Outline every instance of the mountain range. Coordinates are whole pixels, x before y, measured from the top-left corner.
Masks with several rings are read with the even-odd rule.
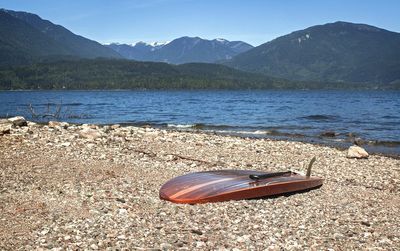
[[[293,80],[310,81],[329,81],[340,82],[373,83],[380,85],[400,82],[400,33],[392,32],[369,25],[344,22],[336,22],[323,25],[313,26],[303,30],[296,31],[263,44],[238,55],[229,61],[225,61],[226,65],[239,69]]]
[[[189,37],[185,36],[166,43],[160,43],[150,44],[141,42],[131,45],[113,43],[106,46],[117,52],[125,58],[142,61],[146,61],[163,62],[175,64],[180,64],[192,62],[197,62],[212,63],[218,61],[231,59],[231,58],[254,47],[247,43],[240,41],[229,41],[221,38],[212,40],[208,40],[197,37]]]
[[[211,75],[216,82],[221,77],[227,89],[235,82],[235,78],[241,79],[241,84],[245,78],[258,80],[257,86],[264,86],[306,88],[323,87],[342,88],[348,86],[359,88],[376,88],[381,89],[400,88],[400,34],[369,25],[344,22],[337,22],[314,26],[279,37],[256,47],[241,41],[228,41],[224,39],[207,40],[196,37],[182,37],[167,43],[148,44],[140,42],[133,45],[121,44],[111,44],[106,46],[73,33],[67,29],[31,13],[0,9],[0,69],[0,81],[6,81],[2,85],[12,89],[13,84],[23,83],[26,79],[20,73],[25,71],[33,79],[51,79],[44,75],[51,64],[62,64],[53,72],[62,73],[63,65],[70,65],[64,61],[79,62],[84,66],[81,71],[85,69],[99,73],[91,68],[90,63],[105,68],[106,64],[117,71],[116,66],[133,67],[141,70],[140,63],[149,68],[150,75],[140,75],[140,81],[152,79],[156,76],[163,76],[164,86],[168,87],[167,82],[179,78],[186,66],[179,68],[179,73],[168,79],[167,74],[158,72],[164,68],[157,64],[148,64],[140,61],[154,61],[172,64],[184,64],[190,62],[198,62],[190,65],[190,71],[184,74],[195,74],[197,79]],[[128,76],[133,73],[131,69],[122,68],[125,72],[118,68],[118,76]],[[96,61],[76,61],[82,59],[97,59],[106,58],[97,65]],[[217,64],[222,64],[236,69],[236,71],[229,71]],[[259,84],[263,81],[271,81],[272,79],[280,84]],[[126,59],[138,61],[134,64],[125,63]],[[111,60],[123,60],[120,64]],[[221,76],[213,73],[222,71]],[[29,74],[35,72],[35,78]],[[112,81],[119,81],[117,76]],[[215,64],[200,64],[211,62]],[[170,86],[176,86],[171,81]]]

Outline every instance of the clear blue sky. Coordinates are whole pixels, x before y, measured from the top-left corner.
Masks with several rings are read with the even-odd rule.
[[[55,0],[0,0],[0,8],[31,12],[67,28],[75,33],[102,43],[116,42],[131,43],[138,41],[168,41],[183,36],[198,36],[206,39],[223,38],[230,40],[242,40],[254,45],[258,45],[295,30],[303,29],[310,26],[337,21],[345,21],[369,24],[393,31],[400,32],[400,0],[264,0],[112,0],[71,0],[67,1]]]

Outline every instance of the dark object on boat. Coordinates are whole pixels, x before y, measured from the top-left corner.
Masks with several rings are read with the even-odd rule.
[[[159,193],[161,199],[167,200],[176,203],[183,203],[192,204],[233,200],[249,199],[298,192],[320,187],[323,183],[323,179],[318,177],[310,177],[311,167],[315,160],[315,156],[310,163],[307,171],[307,175],[302,175],[298,173],[290,171],[280,172],[265,172],[246,170],[224,170],[200,172],[192,173],[174,178],[165,183],[161,188]]]

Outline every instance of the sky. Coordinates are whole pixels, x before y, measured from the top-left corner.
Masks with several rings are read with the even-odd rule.
[[[184,36],[196,36],[206,39],[224,38],[230,40],[241,40],[256,46],[296,30],[300,30],[315,25],[343,21],[368,24],[400,33],[400,0],[68,0],[0,0],[0,8],[29,12],[37,14],[42,18],[63,26],[77,34],[102,43],[116,42],[123,43],[134,43],[138,41],[152,42],[156,41],[165,42]]]

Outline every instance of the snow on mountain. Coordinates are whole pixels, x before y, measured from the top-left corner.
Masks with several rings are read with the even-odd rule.
[[[254,47],[242,41],[232,41],[232,42],[222,38],[218,38],[211,40],[203,39],[199,37],[192,37],[184,36],[171,41],[161,42],[144,42],[142,41],[131,44],[112,44],[108,46],[113,49],[126,58],[143,61],[149,61],[166,62],[175,64],[179,64],[191,62],[202,62],[211,63],[216,61],[229,59],[238,54]]]
[[[138,46],[144,46],[159,47],[163,46],[169,43],[171,41],[157,41],[149,42],[140,41],[133,43],[127,45],[133,46],[131,47]],[[115,43],[113,44],[117,44],[119,43]]]

